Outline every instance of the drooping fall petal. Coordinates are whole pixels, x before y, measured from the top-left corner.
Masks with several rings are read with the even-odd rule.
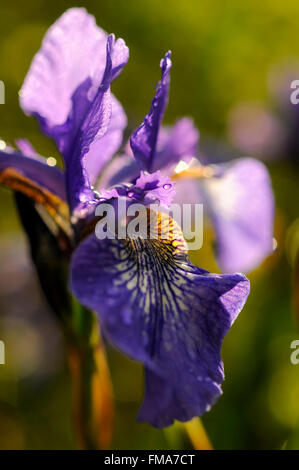
[[[131,357],[144,363],[150,371],[147,381],[148,388],[140,417],[159,427],[171,424],[174,418],[185,421],[208,410],[214,403],[221,392],[220,385],[224,377],[220,352],[222,340],[245,303],[249,290],[249,281],[241,274],[215,275],[193,266],[187,258],[187,248],[179,228],[174,221],[163,214],[157,217],[159,233],[170,227],[168,239],[154,239],[98,240],[94,234],[81,243],[75,252],[72,263],[72,288],[80,302],[97,311],[104,332],[111,342]],[[161,396],[160,408],[163,413],[158,417],[154,407],[158,399],[157,394]],[[148,412],[152,406],[152,415]]]
[[[41,156],[39,159],[27,157],[17,152],[8,152],[0,151],[0,183],[16,191],[21,192],[36,202],[41,204],[64,230],[68,230],[68,208],[66,200],[66,196],[64,175],[59,168],[47,165],[45,158],[43,162]]]

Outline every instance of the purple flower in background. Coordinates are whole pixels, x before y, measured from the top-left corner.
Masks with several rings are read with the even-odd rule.
[[[41,48],[34,59],[21,91],[21,105],[26,113],[37,117],[44,133],[54,139],[64,159],[65,171],[52,166],[53,161],[39,156],[26,141],[19,142],[19,151],[0,151],[0,182],[25,194],[44,207],[70,240],[73,250],[70,268],[70,287],[82,304],[97,312],[103,334],[115,346],[132,358],[142,362],[145,367],[145,398],[138,417],[158,427],[170,425],[174,419],[185,421],[202,414],[214,404],[221,393],[221,386],[224,376],[220,352],[223,339],[243,306],[249,292],[249,282],[243,274],[212,274],[191,264],[185,240],[176,222],[170,220],[171,230],[168,238],[148,239],[109,239],[99,240],[89,228],[96,208],[103,200],[112,202],[121,197],[129,203],[136,200],[147,207],[153,201],[166,206],[170,204],[175,192],[174,184],[169,177],[182,161],[188,165],[195,154],[198,134],[190,120],[182,119],[171,129],[160,130],[161,120],[167,103],[171,62],[169,53],[161,60],[162,76],[149,112],[130,139],[134,158],[127,166],[128,157],[122,157],[126,163],[112,172],[109,162],[122,143],[122,136],[126,123],[126,116],[120,104],[111,93],[110,86],[128,60],[128,50],[123,40],[108,36],[95,25],[94,18],[83,9],[76,8],[67,11],[47,32]],[[169,217],[156,212],[157,222],[162,232]],[[113,188],[100,182],[110,178],[115,181]],[[230,171],[223,169],[222,178]]]
[[[252,158],[243,158],[224,164],[214,165],[211,169],[212,177],[201,179],[197,189],[209,214],[214,227],[217,243],[217,259],[220,267],[227,272],[232,272],[239,270],[247,272],[258,266],[273,250],[274,198],[269,175],[265,165],[261,162]]]
[[[273,250],[274,197],[269,174],[264,164],[258,160],[248,157],[233,160],[226,163],[203,165],[199,164],[198,160],[193,160],[191,166],[178,171],[176,178],[176,192],[175,201],[189,203],[201,202],[211,221],[216,235],[216,256],[218,264],[223,272],[229,272],[239,271],[247,272],[257,267]]]

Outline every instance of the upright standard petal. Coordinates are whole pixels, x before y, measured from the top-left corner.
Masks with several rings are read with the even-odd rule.
[[[56,138],[58,146],[64,157],[66,164],[66,172],[67,188],[70,207],[73,212],[75,209],[80,210],[93,199],[93,192],[91,188],[91,182],[94,178],[90,178],[86,167],[88,159],[98,157],[101,163],[101,155],[97,155],[92,148],[106,133],[109,127],[111,120],[112,107],[114,102],[115,115],[112,124],[116,129],[116,134],[119,138],[124,125],[125,117],[121,111],[117,101],[111,98],[110,85],[111,82],[119,72],[124,64],[122,61],[127,49],[123,41],[119,40],[115,41],[114,35],[110,35],[107,40],[106,66],[101,84],[93,95],[90,102],[88,96],[90,89],[90,81],[88,80],[78,87],[73,97],[73,110],[66,123],[61,126],[56,127]],[[113,128],[111,130],[113,134]]]
[[[68,10],[53,24],[44,37],[41,48],[34,58],[21,90],[20,95],[20,103],[25,113],[38,116],[44,123],[49,132],[55,126],[63,124],[67,120],[72,108],[72,96],[76,89],[89,77],[92,83],[100,84],[104,73],[105,65],[107,34],[96,25],[94,17],[88,14],[84,8],[73,8]]]
[[[94,17],[88,14],[85,9],[73,8],[64,13],[49,30],[44,38],[41,49],[35,56],[20,93],[21,106],[26,113],[37,116],[45,133],[54,139],[65,160],[68,184],[69,201],[72,209],[79,204],[80,185],[86,193],[90,182],[88,173],[83,164],[83,156],[90,160],[95,158],[100,162],[93,165],[101,169],[111,152],[111,134],[115,140],[113,147],[116,148],[121,139],[121,135],[126,119],[120,105],[115,100],[111,103],[109,85],[121,71],[128,59],[128,49],[122,39],[114,40],[114,35],[109,36],[95,24]],[[107,135],[106,142],[110,148],[105,152],[102,163],[101,153],[89,152],[91,143],[103,136],[107,130],[110,122],[112,105],[115,109],[114,119],[109,140]],[[75,174],[75,182],[69,182]],[[91,161],[88,166],[93,168]],[[93,173],[90,179],[94,180]],[[89,198],[86,194],[83,199]],[[76,157],[80,161],[74,161]]]
[[[111,105],[112,107],[110,123],[104,136],[99,139],[94,141],[90,146],[89,151],[85,157],[85,167],[91,184],[94,185],[103,167],[109,162],[112,157],[118,150],[122,143],[124,130],[127,125],[127,120],[126,115],[119,101],[111,93]]]
[[[156,155],[156,149],[159,131],[162,120],[168,101],[170,77],[171,60],[170,57],[171,55],[170,50],[161,61],[162,76],[161,80],[158,84],[156,93],[152,102],[149,113],[145,117],[141,125],[134,132],[130,140],[132,151],[140,169],[151,172],[156,165],[155,161]]]
[[[220,176],[201,180],[200,189],[204,204],[210,214],[216,233],[218,265],[226,272],[232,272],[236,270],[247,272],[259,265],[273,250],[274,197],[268,172],[264,164],[255,159],[245,158],[227,164],[216,166],[216,172]]]
[[[173,220],[163,214],[157,214],[157,231],[161,236],[155,239],[98,240],[95,236],[91,236],[81,243],[75,252],[72,262],[72,275],[71,286],[79,301],[98,312],[103,330],[112,343],[133,358],[142,361],[147,367],[147,391],[140,417],[159,427],[168,426],[175,419],[185,421],[202,414],[214,404],[221,392],[220,385],[224,377],[220,352],[222,340],[245,303],[249,290],[249,281],[242,274],[224,275],[211,274],[192,265],[187,257],[187,247],[179,228]],[[168,229],[167,239],[162,235]],[[160,414],[155,408],[159,402]]]

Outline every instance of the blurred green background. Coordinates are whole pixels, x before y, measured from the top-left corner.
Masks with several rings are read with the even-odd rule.
[[[266,161],[271,173],[277,206],[275,235],[278,245],[277,251],[249,276],[252,286],[248,302],[224,343],[223,354],[226,372],[223,395],[215,407],[202,418],[215,449],[262,449],[299,448],[299,367],[290,363],[290,342],[299,337],[292,305],[294,256],[297,246],[299,224],[293,224],[299,216],[299,152],[296,146],[296,112],[289,107],[290,81],[299,78],[299,51],[298,38],[299,4],[296,0],[239,1],[191,0],[184,2],[177,0],[106,0],[88,1],[80,4],[64,1],[31,0],[27,2],[2,0],[0,8],[0,78],[6,85],[6,104],[0,106],[0,138],[11,143],[18,137],[27,137],[43,156],[57,155],[53,144],[39,134],[37,123],[23,115],[18,105],[18,92],[33,57],[47,28],[70,6],[84,6],[96,16],[97,23],[107,31],[125,39],[130,49],[130,60],[123,73],[113,86],[113,91],[125,107],[131,129],[137,125],[148,110],[154,87],[159,77],[159,60],[169,48],[173,53],[173,64],[170,101],[165,120],[169,125],[183,115],[192,116],[201,133],[202,147],[212,158],[249,153]],[[73,448],[75,444],[71,426],[70,382],[62,339],[56,323],[43,298],[30,262],[25,237],[21,230],[10,191],[0,190],[0,339],[6,344],[6,365],[0,365],[0,449],[54,449]],[[187,439],[175,430],[159,431],[135,421],[142,395],[143,380],[141,367],[109,348],[109,356],[116,399],[116,429],[113,448],[174,448],[191,446]],[[197,262],[207,269],[216,270],[211,244],[211,234],[207,230],[203,248],[197,256]]]

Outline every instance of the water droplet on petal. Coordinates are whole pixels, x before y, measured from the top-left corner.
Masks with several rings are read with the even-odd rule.
[[[133,191],[129,191],[127,194],[127,195],[129,198],[133,198],[134,196],[134,192]]]
[[[47,157],[47,161],[46,159],[48,165],[54,167],[57,163],[56,159],[53,157],[49,157],[48,159]]]
[[[163,188],[166,190],[168,190],[173,186],[169,183],[165,184],[164,183]]]

